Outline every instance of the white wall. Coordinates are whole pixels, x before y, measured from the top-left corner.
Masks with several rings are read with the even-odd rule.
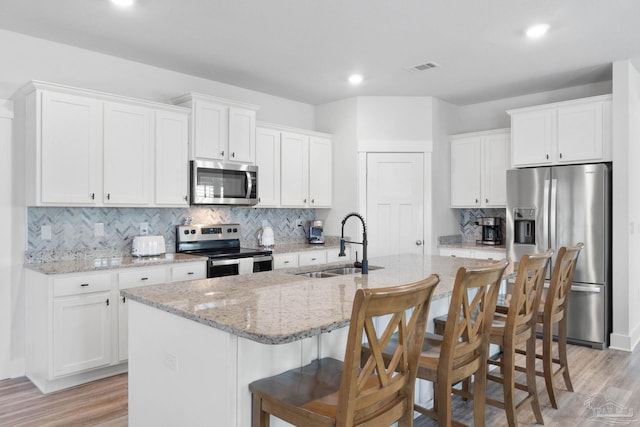
[[[0,100],[0,150],[1,154],[0,159],[0,223],[5,225],[5,236],[0,247],[0,379],[12,377],[11,360],[11,349],[12,301],[12,291],[11,270],[12,262],[11,237],[13,230],[11,226],[11,202],[12,198],[11,179],[11,154],[12,148],[11,144],[13,109],[12,101]]]
[[[450,140],[449,136],[456,132],[452,131],[460,121],[459,116],[460,108],[452,104],[440,100],[434,99],[433,106],[433,144],[432,167],[432,217],[426,219],[431,221],[431,226],[434,231],[431,243],[431,253],[437,254],[437,237],[448,235],[460,234],[460,221],[457,209],[450,209],[450,151]]]
[[[316,108],[316,122],[317,130],[333,134],[332,140],[333,144],[333,180],[332,185],[333,209],[318,211],[319,214],[324,214],[324,231],[326,235],[340,236],[341,230],[341,222],[347,213],[358,210],[358,196],[359,192],[358,185],[357,120],[358,106],[357,97],[321,105]],[[346,225],[345,234],[354,238],[360,234],[355,226],[355,222]]]
[[[10,98],[16,90],[31,80],[39,80],[161,102],[169,102],[172,98],[193,91],[258,105],[262,108],[257,113],[257,120],[306,129],[314,129],[314,107],[310,105],[172,71],[155,67],[140,63],[3,30],[0,30],[0,50],[4,55],[0,80],[0,98]]]
[[[503,128],[510,128],[510,118],[505,110],[530,106],[538,105],[611,93],[611,80],[592,84],[570,87],[562,89],[496,100],[482,103],[460,106],[458,112],[459,116],[451,133],[471,132]]]
[[[640,74],[630,61],[618,61],[613,64],[613,214],[613,276],[612,280],[613,294],[613,332],[611,336],[611,347],[631,351],[635,348],[640,340],[640,281],[637,277],[636,265],[640,255],[640,193],[637,188],[637,184],[640,180],[640,125]]]
[[[357,130],[359,141],[378,140],[401,141],[408,140],[414,141],[418,140],[428,141],[432,140],[432,97],[408,97],[370,96],[358,98],[358,119]]]

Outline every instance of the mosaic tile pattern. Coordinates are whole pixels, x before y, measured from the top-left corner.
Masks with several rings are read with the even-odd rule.
[[[42,258],[55,259],[57,254],[65,258],[77,258],[84,254],[88,257],[111,256],[130,253],[132,237],[140,234],[140,223],[149,223],[149,235],[164,235],[167,253],[175,252],[175,225],[182,224],[189,219],[195,224],[232,223],[242,223],[241,246],[254,247],[258,245],[257,235],[265,220],[274,230],[276,243],[302,243],[306,241],[305,231],[294,224],[297,219],[302,219],[306,227],[315,217],[315,211],[311,209],[279,209],[216,207],[196,207],[187,209],[131,208],[53,208],[29,207],[27,214],[27,250],[25,256],[28,263]],[[45,225],[51,225],[51,240],[41,240],[41,228]],[[96,223],[104,223],[104,236],[96,237],[94,231]]]
[[[504,237],[506,231],[505,227],[506,209],[500,208],[487,208],[483,209],[459,209],[460,221],[460,229],[462,236],[462,242],[474,242],[482,238],[482,227],[475,224],[475,219],[479,217],[498,217],[502,219],[502,233]]]

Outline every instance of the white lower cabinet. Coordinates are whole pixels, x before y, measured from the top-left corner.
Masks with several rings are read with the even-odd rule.
[[[342,262],[340,261],[350,262],[351,258],[351,251],[350,247],[345,248],[346,257],[339,257],[339,247],[331,247],[333,248],[311,250],[299,252],[282,253],[273,255],[274,259],[273,266],[274,270],[286,268],[293,268],[307,266],[319,265],[327,263]]]
[[[127,371],[128,343],[128,325],[127,302],[119,293],[120,289],[184,280],[183,278],[200,279],[206,276],[206,261],[202,261],[174,264],[166,264],[150,267],[123,268],[99,272],[87,272],[63,274],[44,274],[25,268],[26,292],[26,314],[25,321],[26,343],[26,376],[44,393],[48,393]]]
[[[506,257],[506,250],[489,250],[466,248],[439,248],[439,256],[446,256],[481,259],[494,260],[498,260],[502,259]]]
[[[294,268],[299,266],[298,259],[298,253],[285,253],[281,254],[273,254],[273,266],[274,270],[276,269],[289,268]]]
[[[327,262],[327,255],[326,251],[310,251],[306,252],[299,253],[299,265],[300,267],[304,266],[326,264]]]

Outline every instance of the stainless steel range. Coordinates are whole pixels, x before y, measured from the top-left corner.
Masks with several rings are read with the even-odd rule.
[[[264,271],[271,271],[273,267],[273,260],[272,251],[252,248],[240,248],[240,224],[217,224],[215,225],[180,225],[176,227],[176,252],[205,256],[209,258],[207,265],[207,277],[217,277]]]

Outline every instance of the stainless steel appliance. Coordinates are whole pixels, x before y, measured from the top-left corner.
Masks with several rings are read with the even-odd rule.
[[[273,260],[272,251],[252,248],[240,248],[240,224],[218,224],[216,225],[180,225],[176,227],[176,252],[205,256],[209,258],[207,264],[207,277],[217,277],[265,271],[271,271],[273,267]]]
[[[258,203],[258,188],[257,175],[258,167],[253,165],[227,163],[216,161],[191,161],[191,205],[254,205]]]
[[[310,223],[309,230],[309,244],[324,244],[323,229],[323,220],[314,220]]]
[[[608,346],[611,327],[611,166],[607,163],[597,164],[560,166],[507,170],[507,252],[510,259],[517,260],[524,254],[544,252],[548,247],[556,250],[562,246],[573,245],[582,242],[586,245],[579,256],[569,301],[568,316],[568,341],[601,349]]]
[[[486,245],[498,245],[502,244],[502,219],[498,217],[482,217],[475,220],[476,225],[482,226],[482,239],[477,242]]]

